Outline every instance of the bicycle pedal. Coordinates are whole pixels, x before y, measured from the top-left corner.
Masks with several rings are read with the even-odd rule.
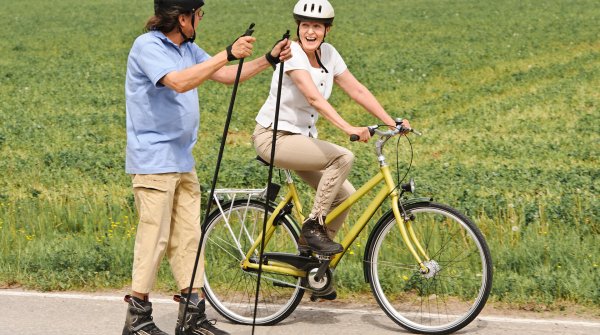
[[[337,298],[337,294],[335,290],[334,291],[328,294],[322,295],[315,294],[311,294],[310,299],[313,303],[314,302],[321,300],[327,300],[331,301],[336,299]]]

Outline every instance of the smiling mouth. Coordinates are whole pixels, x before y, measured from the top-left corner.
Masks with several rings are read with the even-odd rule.
[[[305,40],[306,38],[307,42],[313,42],[317,41],[317,38],[310,38],[306,37]]]

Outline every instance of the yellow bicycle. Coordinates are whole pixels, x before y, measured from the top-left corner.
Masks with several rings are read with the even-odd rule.
[[[369,283],[376,300],[385,313],[397,324],[413,332],[433,334],[451,333],[464,327],[476,317],[485,305],[492,285],[492,261],[488,247],[482,234],[471,220],[452,207],[434,202],[429,198],[405,198],[404,195],[414,191],[414,181],[397,186],[382,151],[389,139],[403,134],[407,129],[381,130],[372,125],[371,132],[378,135],[375,146],[380,171],[345,201],[327,215],[327,223],[378,186],[382,185],[367,207],[340,242],[344,248],[343,252],[330,257],[298,253],[299,222],[303,222],[302,206],[290,172],[285,170],[287,191],[278,203],[269,200],[269,211],[262,259],[259,259],[265,210],[264,190],[216,190],[217,207],[211,214],[206,224],[203,246],[205,258],[204,292],[211,305],[223,316],[234,323],[265,325],[277,324],[291,314],[301,301],[305,291],[310,291],[313,297],[326,295],[332,292],[334,271],[346,252],[387,198],[392,206],[378,221],[372,230],[365,247],[363,264],[365,280]],[[260,264],[262,268],[260,291],[254,320],[256,283]],[[226,193],[232,196],[228,202],[218,198]]]

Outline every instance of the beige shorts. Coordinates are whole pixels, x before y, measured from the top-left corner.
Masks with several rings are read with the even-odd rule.
[[[195,171],[187,173],[143,174],[132,175],[134,197],[139,218],[134,250],[132,281],[132,290],[141,293],[148,293],[152,291],[163,256],[166,254],[179,290],[185,289],[189,287],[201,232],[200,223],[201,194],[197,176]],[[201,256],[193,287],[198,288],[203,285],[204,267],[204,260]]]

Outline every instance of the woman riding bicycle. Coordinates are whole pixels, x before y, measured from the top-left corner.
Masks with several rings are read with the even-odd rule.
[[[274,165],[283,168],[292,170],[316,190],[314,204],[307,220],[303,224],[298,248],[302,252],[312,251],[324,255],[332,255],[343,251],[342,246],[332,240],[347,216],[348,210],[325,226],[325,218],[328,213],[356,191],[347,178],[354,159],[353,153],[347,149],[332,143],[317,139],[316,123],[320,114],[348,135],[358,135],[360,142],[367,142],[370,138],[368,127],[355,127],[344,120],[327,100],[331,94],[334,83],[344,90],[351,98],[373,115],[392,128],[396,126],[394,119],[389,116],[371,92],[352,75],[338,51],[330,44],[324,42],[326,35],[330,32],[334,17],[334,9],[327,0],[301,0],[294,6],[293,15],[297,23],[297,41],[291,44],[292,58],[285,62],[284,70],[286,74],[283,78],[281,90],[280,108]],[[259,156],[268,162],[270,157],[278,82],[278,71],[274,72],[269,96],[256,117],[257,124],[253,136],[254,146]],[[410,128],[409,122],[404,120],[404,126]]]

